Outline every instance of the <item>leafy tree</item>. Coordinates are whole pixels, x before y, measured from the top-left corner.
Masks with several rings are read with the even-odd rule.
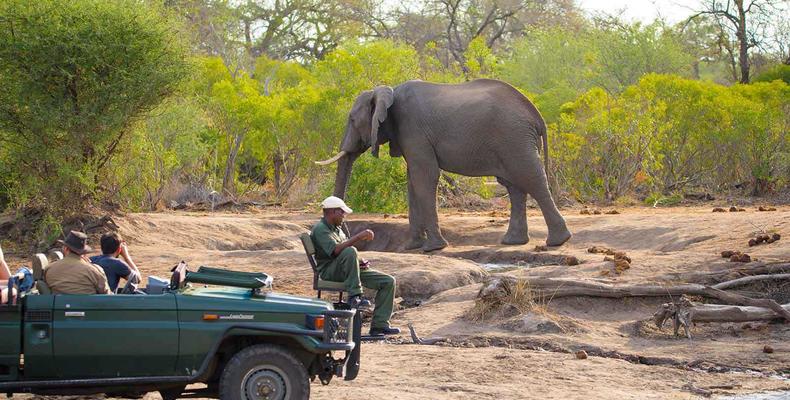
[[[8,0],[0,4],[0,82],[4,89],[0,94],[0,140],[5,148],[5,162],[14,166],[9,190],[16,206],[46,206],[52,209],[68,210],[81,207],[102,189],[97,184],[104,169],[128,134],[133,123],[174,91],[187,70],[186,51],[172,20],[155,8],[135,1],[79,0],[63,1],[44,0],[35,2]]]

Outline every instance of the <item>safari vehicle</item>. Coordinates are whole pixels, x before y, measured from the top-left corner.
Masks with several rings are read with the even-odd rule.
[[[361,320],[353,309],[342,309],[345,303],[332,304],[322,300],[271,292],[272,278],[262,273],[247,273],[204,267],[191,273],[183,262],[175,269],[169,282],[161,280],[161,287],[152,287],[152,278],[142,293],[106,295],[51,295],[41,276],[48,260],[40,254],[34,258],[33,273],[38,288],[0,306],[0,393],[73,394],[107,393],[113,395],[159,391],[164,399],[179,399],[188,384],[205,383],[207,387],[192,395],[225,399],[305,399],[309,397],[310,381],[317,378],[326,385],[336,376],[351,380],[358,374]]]

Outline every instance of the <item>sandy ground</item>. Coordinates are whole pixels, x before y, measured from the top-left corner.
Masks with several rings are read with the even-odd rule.
[[[470,213],[444,212],[439,221],[451,247],[429,254],[402,251],[409,222],[403,216],[353,215],[348,223],[352,231],[370,227],[378,234],[376,240],[362,248],[375,267],[397,276],[400,295],[409,305],[421,300],[421,306],[399,310],[392,321],[403,328],[411,321],[422,336],[446,336],[453,345],[421,346],[409,344],[405,335],[390,342],[364,345],[361,375],[353,382],[334,381],[328,386],[312,385],[313,398],[474,399],[681,399],[698,398],[701,389],[715,396],[785,390],[790,399],[790,327],[785,324],[706,324],[693,327],[693,340],[673,337],[667,329],[659,331],[644,322],[664,299],[634,299],[618,300],[583,298],[558,299],[541,305],[534,312],[504,321],[471,322],[464,318],[488,273],[482,263],[556,264],[509,270],[505,274],[602,279],[601,270],[612,268],[600,254],[586,253],[588,246],[601,245],[628,252],[634,263],[623,275],[605,277],[611,283],[670,283],[678,274],[731,269],[741,265],[720,258],[721,250],[743,250],[761,261],[790,261],[790,206],[774,212],[757,212],[755,206],[737,213],[711,213],[711,207],[660,208],[619,208],[619,215],[579,215],[579,210],[563,211],[574,236],[565,246],[538,253],[532,249],[546,239],[546,227],[537,209],[529,212],[531,243],[521,246],[503,246],[498,244],[507,227],[508,214],[500,212]],[[312,296],[310,271],[297,236],[315,223],[316,215],[300,212],[271,210],[236,214],[173,212],[128,215],[114,219],[129,242],[131,253],[146,275],[169,276],[169,268],[184,259],[193,267],[208,265],[248,271],[264,271],[275,276],[275,290]],[[640,364],[617,358],[625,355],[655,357],[699,365],[698,369]],[[779,232],[785,237],[776,243],[749,248],[746,241],[760,231]],[[610,356],[577,360],[570,351],[594,348]],[[583,262],[574,266],[555,265],[565,256],[575,256]],[[717,369],[734,367],[745,372],[710,372]],[[765,345],[773,346],[775,353],[762,353]],[[145,399],[159,399],[151,393]]]

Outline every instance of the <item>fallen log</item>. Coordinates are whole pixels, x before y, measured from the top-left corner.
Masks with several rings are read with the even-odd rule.
[[[669,281],[679,281],[703,284],[714,284],[739,278],[748,276],[790,273],[790,263],[786,262],[765,263],[763,262],[753,262],[741,267],[723,270],[704,272],[682,273],[674,273],[665,275],[663,278]]]
[[[500,290],[505,280],[511,286],[520,279],[526,284],[533,296],[544,301],[564,297],[579,297],[583,296],[613,298],[640,297],[663,297],[700,296],[720,300],[729,304],[767,308],[774,311],[775,315],[781,317],[790,322],[790,312],[771,299],[756,299],[729,292],[713,287],[696,284],[687,284],[671,286],[651,285],[614,285],[606,283],[558,278],[519,278],[508,276],[501,276],[493,279],[480,290],[478,298],[489,296]],[[729,281],[719,284],[723,287],[740,284]]]
[[[717,284],[712,286],[713,288],[718,289],[724,290],[748,284],[759,281],[774,280],[790,280],[790,273],[777,273],[779,274],[759,275],[754,275],[745,277],[723,282]]]
[[[725,305],[717,304],[699,304],[689,308],[692,322],[736,322],[765,321],[772,320],[777,318],[777,314],[774,310],[762,307]],[[786,312],[790,312],[790,304],[786,304],[781,306]]]

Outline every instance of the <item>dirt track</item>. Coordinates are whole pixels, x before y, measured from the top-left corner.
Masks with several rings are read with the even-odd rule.
[[[659,209],[640,208],[620,209],[620,215],[578,215],[578,209],[564,212],[574,236],[567,245],[542,253],[531,251],[546,238],[545,224],[537,211],[529,210],[531,242],[523,246],[502,246],[497,243],[507,227],[507,213],[445,213],[440,216],[441,225],[451,246],[441,252],[401,254],[408,222],[403,216],[353,215],[350,222],[351,231],[371,226],[378,236],[364,254],[377,268],[396,275],[404,298],[410,301],[432,299],[397,313],[393,323],[405,328],[406,322],[413,322],[422,336],[449,336],[453,346],[421,346],[391,343],[365,345],[362,372],[356,382],[334,382],[328,386],[313,385],[313,398],[470,399],[574,398],[585,399],[678,399],[697,398],[700,388],[716,395],[790,389],[790,380],[776,378],[775,373],[790,374],[790,327],[784,324],[712,324],[693,327],[694,340],[675,338],[666,329],[662,332],[639,322],[648,318],[662,300],[558,299],[542,305],[538,311],[509,321],[476,324],[463,319],[487,273],[479,263],[503,263],[524,260],[552,264],[566,256],[575,256],[583,262],[575,266],[550,265],[510,270],[506,274],[601,278],[601,271],[611,267],[600,254],[586,253],[588,246],[601,245],[628,252],[634,263],[623,275],[605,277],[612,283],[670,282],[674,274],[734,268],[739,265],[720,258],[721,250],[743,250],[762,261],[790,261],[790,208],[784,207],[774,212],[757,212],[755,206],[738,213],[710,213],[711,207]],[[240,270],[263,270],[275,276],[275,290],[310,295],[310,272],[296,235],[309,227],[317,217],[303,212],[270,211],[238,214],[182,213],[130,214],[115,220],[130,243],[131,253],[146,275],[169,276],[168,269],[183,258],[192,266],[211,265]],[[696,361],[700,369],[690,370],[668,365],[645,365],[611,357],[615,355],[651,357],[680,364]],[[775,243],[749,248],[745,243],[758,230],[780,232],[786,237]],[[566,351],[584,348],[609,356],[578,360]],[[706,372],[725,367],[748,368],[750,373]],[[775,348],[773,355],[761,352],[765,344]]]

